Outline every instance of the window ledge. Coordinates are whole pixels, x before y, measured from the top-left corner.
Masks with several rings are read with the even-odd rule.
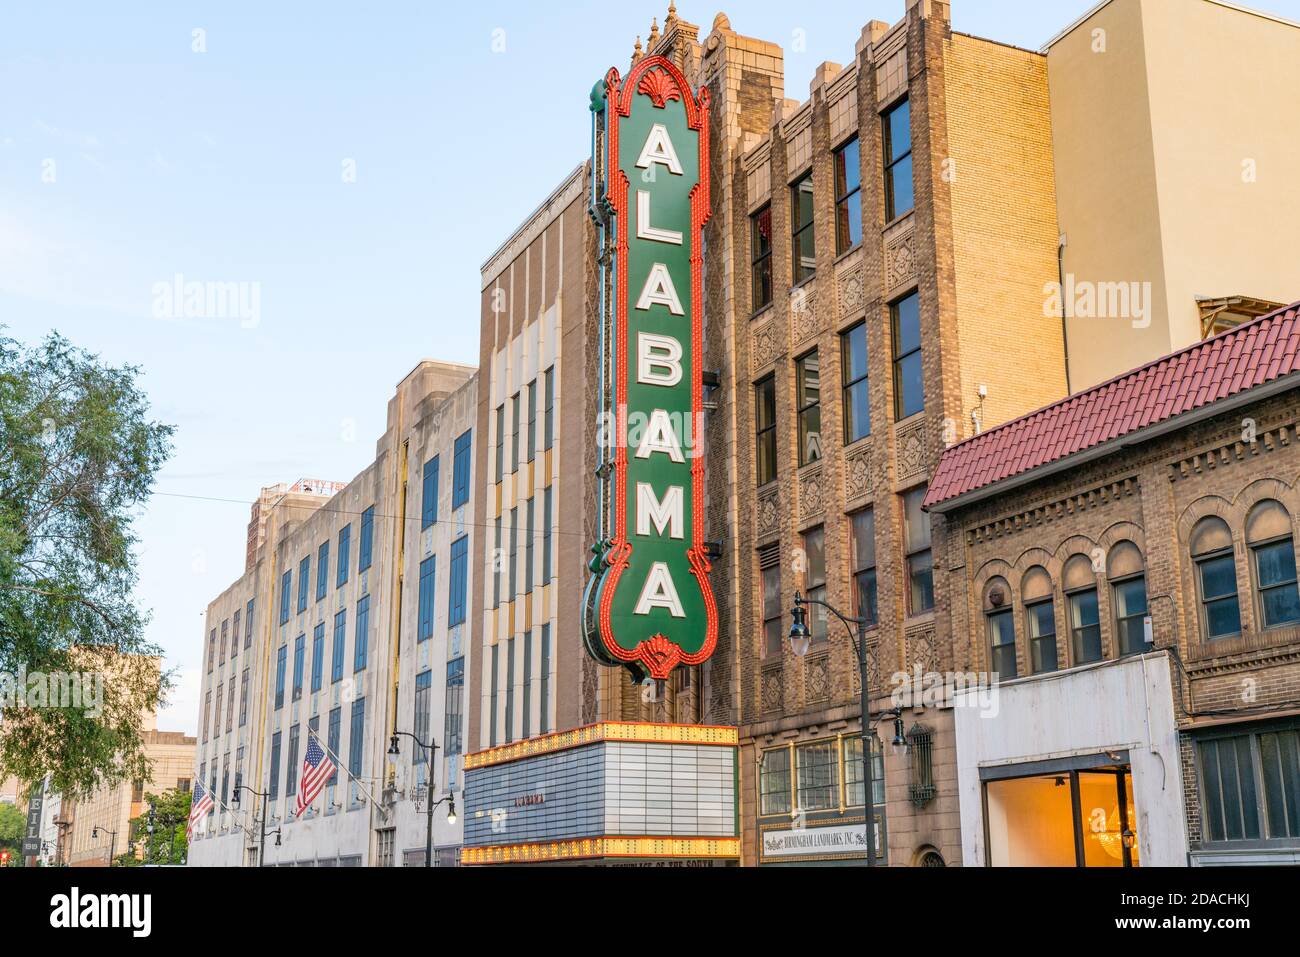
[[[753,322],[765,317],[765,315],[772,312],[774,308],[774,303],[768,302],[751,313],[750,321]]]

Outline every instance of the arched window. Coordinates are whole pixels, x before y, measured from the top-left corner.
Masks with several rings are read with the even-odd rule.
[[[1231,532],[1226,522],[1216,516],[1208,516],[1200,520],[1194,528],[1190,539],[1190,549],[1195,568],[1201,611],[1202,632],[1207,641],[1241,634],[1241,624],[1234,551]]]
[[[1025,608],[1026,632],[1028,636],[1030,665],[1033,673],[1041,673],[1056,670],[1058,665],[1055,618],[1052,581],[1046,569],[1040,566],[1035,566],[1026,572],[1021,581],[1021,595]]]
[[[998,577],[990,580],[984,590],[984,610],[990,647],[990,658],[991,668],[1003,680],[1017,678],[1017,669],[1013,615],[1010,589],[1005,579]]]
[[[1145,620],[1148,610],[1143,557],[1135,544],[1130,541],[1122,541],[1110,548],[1107,565],[1114,606],[1118,652],[1120,656],[1140,653],[1148,649],[1145,631]]]
[[[1297,570],[1291,518],[1280,502],[1268,500],[1256,504],[1247,518],[1247,543],[1250,552],[1262,627],[1269,628],[1300,622],[1300,594],[1297,590]]]
[[[1097,584],[1091,560],[1087,555],[1078,554],[1068,560],[1063,571],[1063,588],[1066,594],[1071,632],[1071,649],[1074,666],[1099,661],[1102,657],[1102,652]]]

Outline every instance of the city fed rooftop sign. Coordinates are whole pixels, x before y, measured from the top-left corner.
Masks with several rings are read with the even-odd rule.
[[[702,456],[702,228],[709,217],[708,90],[695,94],[678,68],[667,58],[651,55],[638,61],[623,80],[613,68],[593,91],[593,215],[598,228],[601,321],[599,530],[586,604],[588,651],[604,664],[628,666],[634,675],[665,679],[678,664],[698,665],[711,656],[717,640],[717,610],[709,579],[710,565],[704,530],[704,460]]]

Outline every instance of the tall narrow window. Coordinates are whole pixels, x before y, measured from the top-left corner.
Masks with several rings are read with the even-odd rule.
[[[860,186],[861,178],[859,141],[856,136],[833,154],[836,207],[836,255],[846,252],[860,242],[862,233],[862,216]]]
[[[910,125],[910,103],[906,99],[883,114],[882,124],[884,155],[886,220],[891,221],[903,215],[912,209],[914,204]]]
[[[921,508],[926,492],[926,486],[921,486],[903,494],[904,510],[905,542],[907,557],[909,606],[912,616],[932,610],[934,606],[934,599],[930,519]]]
[[[242,671],[240,686],[240,698],[239,727],[245,727],[247,720],[248,694],[248,689],[250,674],[250,669],[246,668]]]
[[[291,611],[291,586],[292,570],[287,570],[282,574],[280,604],[280,624],[282,625],[288,622]],[[215,648],[215,628],[212,635]],[[211,670],[211,664],[208,669]]]
[[[489,725],[490,729],[489,746],[494,748],[499,741],[498,732],[499,673],[499,657],[500,641],[491,645],[490,694]]]
[[[240,645],[240,639],[241,609],[236,609],[233,615],[231,633],[231,649],[230,653],[232,660],[238,656]]]
[[[361,697],[352,702],[349,750],[349,771],[354,779],[359,778],[362,772],[362,765],[364,746],[365,697]]]
[[[325,626],[323,622],[315,625],[313,633],[312,649],[311,691],[313,693],[320,691],[323,683],[324,654],[324,647],[325,641],[324,636]]]
[[[783,638],[783,605],[781,596],[780,553],[779,543],[774,543],[759,550],[758,558],[761,580],[761,603],[763,616],[764,654],[769,657],[779,658],[782,654]]]
[[[543,523],[542,566],[541,581],[543,585],[548,584],[553,576],[552,547],[552,495],[554,486],[547,486],[543,492]]]
[[[436,556],[429,556],[420,563],[419,570],[418,613],[417,643],[422,642],[432,637],[433,631],[436,568]]]
[[[512,474],[518,470],[520,459],[520,438],[523,392],[516,394],[512,400],[512,439],[511,470]]]
[[[538,408],[538,383],[535,378],[527,387],[528,403],[529,410],[527,424],[526,445],[526,460],[530,463],[535,460],[536,442],[536,423]]]
[[[1122,656],[1141,653],[1146,650],[1145,620],[1148,610],[1143,558],[1135,543],[1126,541],[1115,544],[1107,555],[1108,575],[1111,586],[1115,617],[1118,654]]]
[[[1073,557],[1066,563],[1063,573],[1063,587],[1065,591],[1070,621],[1072,665],[1080,665],[1102,660],[1102,649],[1097,584],[1090,557],[1081,554]]]
[[[286,675],[287,653],[287,646],[283,645],[278,648],[275,683],[275,708],[278,710],[283,707],[284,699],[284,688]]]
[[[826,575],[825,534],[824,526],[816,526],[802,535],[804,555],[804,597],[824,602],[827,595]],[[812,604],[809,608],[809,625],[814,641],[824,641],[827,636],[827,613],[825,607]]]
[[[310,571],[310,554],[300,561],[299,570],[299,579],[297,611],[300,614],[306,611],[308,603]]]
[[[790,202],[792,238],[791,246],[793,271],[792,282],[797,285],[815,274],[816,267],[814,228],[814,198],[812,173],[808,172],[790,188]]]
[[[508,744],[514,740],[514,707],[515,675],[515,655],[514,651],[515,643],[513,637],[507,640],[505,645],[506,663],[505,725],[505,740]]]
[[[346,632],[346,609],[338,611],[334,617],[331,678],[332,683],[342,680],[345,658]]]
[[[511,510],[508,567],[508,578],[507,601],[513,601],[517,594],[517,585],[519,518],[519,510],[517,506]]]
[[[341,587],[348,582],[350,571],[350,546],[351,524],[349,523],[340,530],[338,538],[338,549],[337,564],[336,587]]]
[[[254,608],[255,600],[251,599],[246,603],[245,618],[244,649],[251,648],[253,634],[254,620]]]
[[[219,663],[224,665],[225,661],[229,634],[229,618],[221,622],[221,637],[220,644]]]
[[[799,465],[805,465],[821,459],[821,419],[818,351],[814,350],[796,361],[796,381],[799,433]]]
[[[1259,607],[1260,620],[1265,629],[1300,623],[1300,593],[1297,589],[1297,567],[1291,516],[1278,501],[1268,500],[1255,505],[1248,517],[1246,531]]]
[[[331,753],[332,759],[336,760],[341,743],[341,706],[331,709],[329,714],[327,736],[327,745]],[[337,783],[337,767],[328,782],[331,786]]]
[[[363,573],[372,565],[373,537],[374,506],[372,505],[362,512],[360,534],[358,570]]]
[[[523,648],[522,716],[522,724],[521,737],[525,739],[531,736],[532,668],[532,633],[530,629],[522,634]]]
[[[1017,663],[1011,593],[1006,581],[1000,578],[994,578],[986,585],[984,595],[984,611],[990,651],[990,666],[1002,681],[1017,678]]]
[[[316,601],[323,600],[327,592],[328,585],[329,551],[330,544],[328,540],[320,545],[318,551]]]
[[[496,409],[495,450],[495,480],[498,484],[504,480],[504,465],[505,407],[504,403]]]
[[[874,512],[870,507],[854,513],[851,517],[853,552],[853,575],[855,587],[855,615],[868,621],[868,628],[877,624],[877,585]]]
[[[502,563],[502,544],[502,517],[498,516],[495,521],[494,542],[494,548],[491,558],[491,562],[493,574],[493,609],[499,608],[501,599]]]
[[[890,306],[893,347],[893,368],[895,411],[895,420],[901,420],[924,410],[924,400],[919,305],[919,295],[914,292]]]
[[[446,757],[451,757],[463,752],[463,709],[464,657],[458,657],[447,663],[443,738]]]
[[[775,376],[768,376],[755,385],[756,453],[757,483],[760,487],[774,480],[778,473],[776,457],[776,409]]]
[[[296,701],[301,698],[303,689],[305,646],[305,634],[300,634],[295,640],[294,644],[292,700]]]
[[[466,619],[467,580],[468,556],[468,536],[462,536],[452,543],[450,551],[450,574],[448,604],[448,626],[452,627],[463,623]]]
[[[281,732],[277,731],[272,736],[270,763],[270,776],[268,792],[269,800],[277,800],[279,793],[280,763],[281,749]]]
[[[209,674],[213,671],[217,645],[217,631],[214,627],[210,632],[208,645],[207,666],[207,670]],[[287,610],[284,617],[287,621]]]
[[[471,466],[472,438],[472,432],[468,430],[456,439],[454,447],[453,476],[453,491],[451,507],[454,511],[464,505],[469,499]]]
[[[868,364],[866,326],[864,321],[841,334],[841,366],[843,393],[844,442],[847,446],[867,436],[871,433],[870,421]]]
[[[535,516],[535,497],[531,497],[526,501],[525,508],[526,521],[524,530],[525,552],[524,564],[525,594],[532,594],[534,579],[535,536],[534,520]]]
[[[1210,640],[1241,634],[1241,620],[1237,584],[1234,548],[1230,529],[1222,519],[1212,516],[1203,519],[1194,527],[1191,539],[1191,554],[1196,568],[1203,634]]]
[[[425,529],[437,522],[438,508],[439,473],[439,456],[436,455],[424,464],[422,480],[422,521],[421,528]]]
[[[544,399],[545,403],[544,424],[544,449],[549,449],[553,447],[554,439],[554,411],[555,389],[555,367],[553,366],[544,372]]]
[[[226,723],[225,732],[230,732],[233,726],[236,685],[232,674],[231,679],[228,684],[227,713]]]
[[[427,669],[417,674],[415,682],[413,732],[420,741],[428,743],[431,714],[431,695],[432,671]],[[412,763],[417,766],[427,763],[427,749],[418,746],[413,748]]]
[[[1031,672],[1036,674],[1054,671],[1058,666],[1055,615],[1052,580],[1045,568],[1037,566],[1024,573],[1021,583],[1021,596],[1025,607],[1026,629]]]
[[[539,733],[546,734],[550,731],[549,718],[550,689],[551,643],[551,631],[549,623],[543,623],[541,630],[540,667]]]
[[[368,626],[370,598],[367,594],[358,601],[356,615],[354,645],[354,672],[358,672],[367,668],[368,656]]]
[[[773,294],[772,278],[771,213],[771,206],[765,206],[751,217],[751,253],[752,307],[755,312],[771,303]]]
[[[285,790],[286,796],[294,796],[297,792],[298,757],[300,734],[300,726],[296,722],[289,730],[288,749],[286,765],[286,786]]]

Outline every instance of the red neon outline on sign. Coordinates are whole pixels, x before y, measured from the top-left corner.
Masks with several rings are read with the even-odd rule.
[[[689,129],[699,132],[699,180],[690,193],[692,241],[690,261],[691,266],[693,375],[691,403],[694,429],[702,420],[702,379],[696,367],[702,354],[702,258],[700,232],[710,216],[708,120],[709,90],[703,87],[697,97],[691,94],[686,78],[671,61],[662,56],[648,56],[634,66],[621,86],[618,69],[611,69],[606,76],[606,100],[617,112],[609,126],[607,168],[613,172],[608,195],[617,221],[615,303],[615,361],[620,373],[617,395],[618,436],[626,436],[627,322],[628,178],[617,165],[620,119],[630,116],[633,96],[648,73],[663,69],[683,100]],[[615,457],[614,480],[615,522],[613,539],[606,557],[608,579],[602,586],[598,621],[601,640],[606,650],[619,661],[640,662],[654,679],[667,679],[677,664],[699,665],[711,656],[717,644],[717,607],[708,576],[711,568],[704,542],[704,457],[695,454],[691,469],[693,496],[693,545],[686,553],[692,574],[696,577],[706,609],[705,640],[698,653],[688,654],[660,633],[638,643],[632,651],[622,648],[614,639],[611,620],[612,604],[619,578],[628,565],[632,547],[626,536],[626,442],[619,441]],[[655,89],[668,99],[674,98],[663,83],[655,83]]]

